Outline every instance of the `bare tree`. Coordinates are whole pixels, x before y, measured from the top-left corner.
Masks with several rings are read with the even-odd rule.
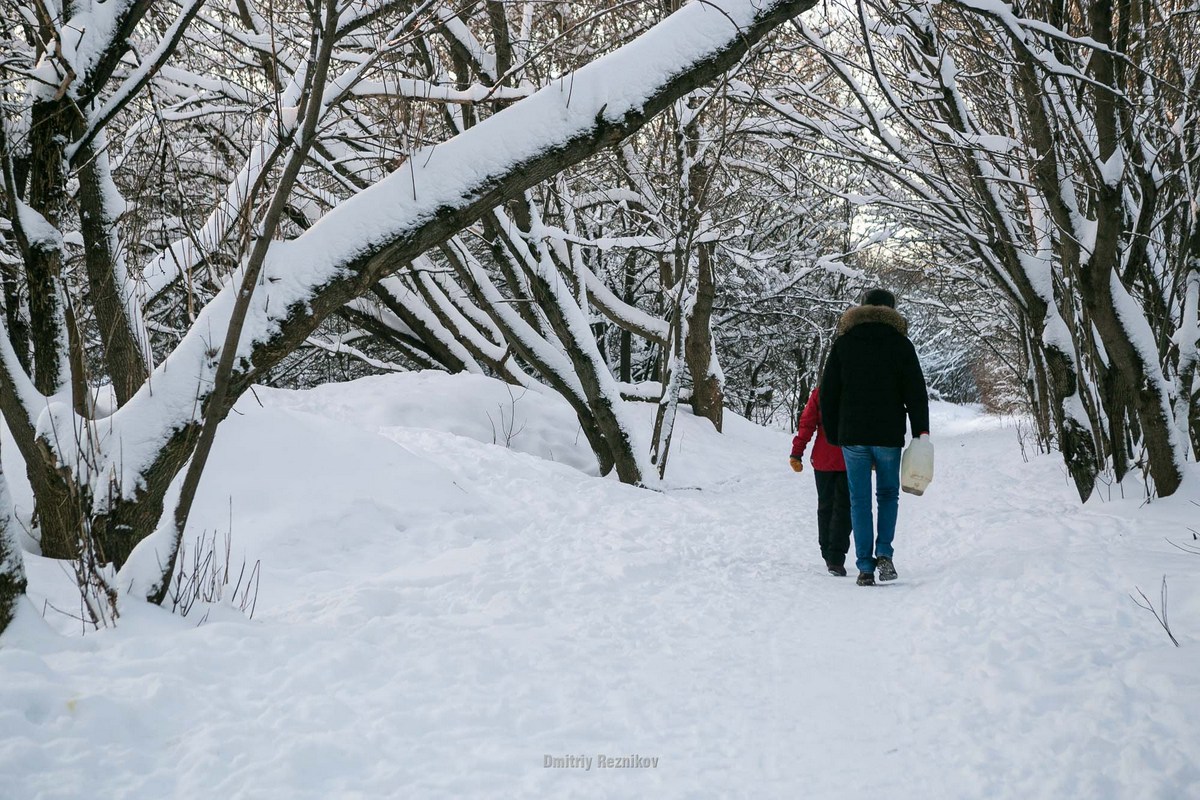
[[[569,166],[627,137],[678,98],[724,73],[771,30],[812,4],[811,0],[736,1],[689,4],[600,63],[589,64],[445,141],[412,150],[384,178],[340,155],[358,144],[346,133],[363,121],[352,107],[372,76],[437,25],[454,29],[456,14],[439,3],[369,3],[216,7],[202,14],[198,3],[177,4],[170,15],[147,2],[109,2],[16,10],[27,49],[4,61],[13,76],[8,118],[29,119],[26,137],[4,141],[5,204],[28,295],[29,341],[8,324],[0,334],[0,407],[26,463],[37,502],[37,527],[45,554],[72,558],[87,541],[123,572],[121,586],[161,599],[165,565],[178,546],[181,471],[244,390],[309,338],[324,320],[431,250],[455,251],[454,236],[489,213],[503,229],[497,208]],[[208,45],[246,53],[247,80],[270,96],[256,141],[238,149],[216,124],[205,145],[242,164],[202,221],[148,260],[136,279],[124,265],[131,243],[120,235],[126,209],[101,153],[113,153],[114,122],[137,101],[150,116],[123,133],[125,138],[166,122],[162,94],[190,84],[206,91],[204,117],[219,118],[210,104],[242,93],[237,85],[172,66],[171,57],[187,30],[199,39],[199,25],[215,39]],[[587,327],[576,301],[551,278],[551,264],[531,253],[524,276],[561,316],[546,323],[560,343]],[[616,399],[606,371],[589,387],[579,365],[596,362],[595,354],[570,352],[572,365],[557,370],[590,401],[601,433],[613,448],[627,431],[604,416],[602,402]],[[87,282],[64,268],[79,229]],[[148,334],[146,306],[168,305],[167,324]],[[84,341],[94,333],[104,342],[102,360],[92,364]],[[489,304],[485,312],[522,332],[519,320]],[[340,201],[326,187],[335,178],[357,193]],[[165,330],[168,351],[159,357],[146,343]],[[532,336],[522,341],[531,353],[553,359]],[[91,234],[84,230],[88,214],[104,221]],[[111,402],[96,393],[99,385],[112,385]],[[674,43],[668,54],[654,43],[662,36]],[[79,310],[86,309],[95,328],[81,324]],[[400,81],[402,93],[420,89]],[[144,540],[141,560],[130,559]]]

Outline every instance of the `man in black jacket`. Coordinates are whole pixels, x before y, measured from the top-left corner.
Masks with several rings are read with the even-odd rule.
[[[897,576],[892,559],[899,496],[901,449],[905,442],[905,418],[907,416],[914,439],[929,431],[928,395],[916,351],[907,337],[907,322],[895,309],[895,296],[885,289],[873,289],[865,293],[862,304],[847,311],[839,321],[838,336],[830,352],[818,391],[826,435],[831,443],[841,446],[847,469],[859,585],[873,585],[876,567],[881,581],[894,580]],[[878,528],[873,524],[871,468],[875,471],[875,493],[878,503]]]

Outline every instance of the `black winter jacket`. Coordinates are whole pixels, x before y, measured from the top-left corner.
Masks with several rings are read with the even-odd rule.
[[[838,336],[829,354],[819,388],[819,397],[826,434],[830,442],[839,446],[856,445],[902,447],[905,442],[905,417],[907,413],[913,437],[929,431],[928,395],[922,371],[914,347],[907,337],[907,322],[898,312],[886,306],[858,306],[846,311],[839,324]]]

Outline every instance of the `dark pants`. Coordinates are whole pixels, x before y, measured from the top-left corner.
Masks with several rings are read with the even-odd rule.
[[[818,529],[820,549],[825,562],[832,565],[844,565],[850,543],[851,527],[850,499],[846,472],[814,470],[815,479],[818,496]]]

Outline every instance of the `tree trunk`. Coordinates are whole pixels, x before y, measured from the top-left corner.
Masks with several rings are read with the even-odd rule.
[[[98,151],[87,153],[78,172],[80,184],[79,193],[81,231],[85,247],[85,259],[92,305],[104,350],[104,359],[119,405],[126,403],[149,376],[144,345],[135,329],[130,306],[131,298],[126,296],[125,271],[116,234],[118,220],[107,193],[111,186],[106,152]],[[105,142],[101,136],[97,143],[102,148]]]
[[[21,285],[17,275],[17,265],[0,265],[3,275],[3,286],[5,310],[5,319],[7,326],[9,339],[21,367],[28,372],[30,368],[30,331],[22,313],[23,301],[21,294]]]
[[[1114,295],[1114,284],[1116,277],[1111,268],[1093,262],[1084,272],[1083,295],[1106,350],[1129,390],[1129,401],[1136,412],[1146,450],[1150,475],[1160,496],[1169,496],[1177,490],[1183,479],[1180,448],[1166,392],[1166,383],[1158,363],[1149,363],[1149,353],[1144,352],[1147,342],[1137,341],[1118,312]],[[1099,226],[1097,249],[1105,227],[1103,221]],[[1114,446],[1124,446],[1124,442],[1114,442]],[[1132,305],[1133,300],[1126,295],[1125,299]]]
[[[30,330],[34,368],[33,377],[35,387],[43,394],[54,394],[65,381],[64,358],[65,334],[59,282],[62,260],[61,241],[56,243],[41,239],[31,244],[26,263],[29,292]],[[43,217],[47,223],[57,229],[67,202],[63,148],[72,128],[65,115],[74,113],[61,105],[41,102],[33,104],[30,138],[31,160],[29,206]]]
[[[1069,404],[1076,402],[1082,407],[1082,401],[1076,396],[1079,390],[1073,355],[1062,351],[1058,346],[1041,342],[1040,355],[1044,362],[1052,401],[1051,405],[1058,433],[1059,447],[1063,455],[1065,465],[1074,482],[1081,500],[1086,501],[1094,490],[1099,470],[1099,456],[1092,433],[1077,417],[1083,415],[1070,413]],[[1033,330],[1045,330],[1044,323]]]
[[[17,606],[26,591],[26,579],[22,554],[17,536],[17,530],[6,478],[0,467],[0,634],[2,634],[14,617]]]
[[[623,382],[632,383],[632,332],[626,327],[622,326],[620,330],[620,344],[619,379]],[[635,301],[634,291],[636,283],[636,256],[632,251],[625,259],[623,270],[622,300],[628,305],[632,306]]]
[[[395,297],[381,284],[376,284],[371,291],[384,306],[399,318],[419,337],[421,348],[443,368],[453,373],[467,370],[467,364],[454,353],[428,326]],[[448,330],[453,330],[449,321],[435,304],[428,303],[430,310]],[[385,341],[393,337],[399,338],[399,334],[389,330],[383,325],[378,325],[378,334]],[[354,312],[357,317],[366,316]],[[363,318],[362,323],[371,324]],[[417,286],[422,286],[418,279]]]
[[[698,278],[696,292],[688,323],[685,345],[685,357],[693,385],[691,404],[694,413],[711,421],[718,432],[722,431],[724,400],[724,385],[721,375],[714,362],[716,358],[711,322],[716,292],[713,265],[713,244],[703,243],[698,246]]]
[[[35,516],[35,529],[38,534],[43,557],[66,559],[78,558],[81,538],[87,529],[86,501],[68,470],[52,467],[54,459],[43,442],[38,441],[37,446],[43,454],[34,461],[26,459],[27,472],[36,501]]]
[[[664,371],[662,392],[656,413],[651,450],[651,462],[656,466],[660,480],[664,477],[676,418],[682,379],[682,373],[685,365],[682,341],[685,337],[684,331],[685,321],[680,299],[676,296],[671,321],[671,333],[664,351]],[[667,346],[670,351],[670,357],[666,358]]]
[[[1050,452],[1055,430],[1051,412],[1052,407],[1048,399],[1050,393],[1045,365],[1038,342],[1034,339],[1024,314],[1020,314],[1020,333],[1023,357],[1026,363],[1027,377],[1025,384],[1027,393],[1034,418],[1035,429],[1040,449],[1044,452]]]

